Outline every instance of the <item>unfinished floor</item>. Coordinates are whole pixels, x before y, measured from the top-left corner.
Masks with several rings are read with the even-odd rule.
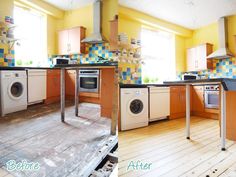
[[[193,177],[197,176],[208,177],[214,177],[218,176],[223,177],[236,177],[236,143],[231,141],[227,141],[227,151],[224,152],[220,150],[219,125],[219,121],[197,117],[191,117],[191,141],[185,139],[185,119],[179,119],[168,121],[163,121],[158,123],[154,123],[147,127],[119,133],[119,176],[125,176],[130,177],[134,176],[155,177],[161,176],[170,177],[176,177],[180,176],[187,177]],[[152,163],[150,170],[127,170],[128,165],[131,161],[136,162],[138,161]]]
[[[26,111],[11,114],[3,118],[0,118],[0,176],[8,177],[12,176],[23,177],[41,177],[45,176],[56,177],[70,176],[71,177],[80,176],[83,174],[87,174],[91,167],[101,156],[102,150],[104,150],[104,146],[113,146],[117,138],[113,136],[110,136],[110,119],[100,117],[100,108],[98,105],[88,104],[80,104],[79,118],[74,115],[74,109],[69,102],[66,111],[66,123],[62,123],[60,120],[60,113],[59,104],[32,106]],[[18,162],[26,159],[29,162],[38,162],[40,165],[40,170],[35,172],[31,171],[14,171],[10,173],[6,170],[6,162],[10,160],[15,160]]]

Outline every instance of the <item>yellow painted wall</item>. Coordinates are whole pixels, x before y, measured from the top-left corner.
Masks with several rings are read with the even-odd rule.
[[[229,47],[230,51],[234,53],[235,57],[236,55],[236,15],[232,16],[231,16],[227,18],[228,20],[228,39]]]
[[[214,45],[213,49],[215,50],[218,49],[218,25],[217,23],[213,23],[209,25],[208,25],[193,31],[193,34],[191,38],[186,39],[186,48],[188,48],[201,44],[206,43],[210,43]]]
[[[162,19],[161,23],[158,25],[147,25],[147,23],[142,23],[142,19],[141,21],[142,15],[145,20],[150,19],[149,21],[153,21],[157,22],[160,20],[155,21],[155,19],[145,14],[140,13],[136,11],[135,12],[135,17],[139,17],[141,19],[137,20],[137,19],[132,17],[132,13],[131,15],[130,13],[134,11],[123,7],[119,7],[119,18],[118,29],[119,33],[123,32],[127,34],[129,38],[136,38],[140,39],[140,34],[142,26],[143,27],[159,30],[161,29],[157,27],[155,27],[165,23]],[[175,33],[175,41],[176,49],[175,47],[176,65],[176,71],[181,72],[181,71],[185,71],[186,67],[185,41],[185,37],[183,36],[189,36],[192,32],[192,31],[182,27],[176,26],[172,25],[174,24],[169,24],[169,22],[166,22],[167,27],[168,25],[174,28],[172,29],[171,30],[174,35]],[[127,13],[129,16],[122,14],[125,13],[125,9],[127,9]],[[178,34],[172,31],[176,30],[179,29]],[[120,9],[122,9],[121,14],[120,13]],[[166,31],[170,32],[170,30]],[[182,35],[178,35],[180,33]]]
[[[218,35],[219,37],[218,30],[218,23],[216,22],[214,23],[213,23],[198,29],[193,31],[193,34],[191,38],[187,38],[185,41],[185,45],[186,49],[191,47],[196,46],[203,43],[209,43],[213,44],[213,51],[217,50],[219,48]],[[228,43],[230,51],[234,53],[236,56],[236,36],[235,38],[236,32],[236,15],[228,17],[227,16],[228,26]]]
[[[65,13],[64,18],[63,20],[58,22],[58,23],[59,29],[62,27],[62,29],[67,28],[78,26],[84,26],[86,29],[86,35],[90,35],[93,31],[93,5],[91,4],[89,5],[75,10],[67,11]],[[61,23],[61,26],[59,26],[60,25]]]
[[[139,22],[139,23],[158,29],[170,32],[174,34],[175,34],[186,37],[191,37],[192,35],[192,30],[188,29],[178,25],[165,21],[151,16],[141,12],[119,5],[119,10],[118,8],[120,18],[129,18]]]
[[[110,21],[114,19],[115,15],[118,15],[118,0],[103,0],[102,3],[102,33],[104,37],[108,40],[109,40],[110,32]]]

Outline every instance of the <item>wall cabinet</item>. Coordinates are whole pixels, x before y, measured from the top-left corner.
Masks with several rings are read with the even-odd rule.
[[[213,68],[213,64],[212,59],[207,59],[206,57],[210,54],[212,53],[213,49],[213,45],[208,43],[191,48],[187,49],[187,71],[198,71],[207,69],[211,69]]]
[[[109,42],[110,46],[110,51],[114,51],[118,49],[118,19],[116,19],[111,21],[110,22],[110,38]]]
[[[186,112],[186,90],[185,86],[171,86],[170,89],[170,118],[180,118],[185,116]]]
[[[83,27],[73,27],[75,28],[66,29],[58,32],[58,53],[61,55],[66,55],[73,54],[84,53],[85,51],[85,44],[81,43],[81,39],[82,41],[85,37],[85,35],[86,29]]]

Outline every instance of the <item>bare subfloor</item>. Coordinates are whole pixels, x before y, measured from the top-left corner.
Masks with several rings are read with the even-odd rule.
[[[65,124],[60,121],[60,113],[59,104],[45,105],[39,105],[30,107],[27,111],[23,111],[11,114],[3,118],[0,118],[0,177],[4,176],[30,177],[57,176],[68,176],[75,177],[89,173],[90,169],[103,155],[104,146],[113,146],[114,142],[118,138],[110,136],[110,119],[100,117],[100,108],[98,105],[90,104],[80,104],[79,117],[74,116],[74,108],[71,103],[67,103]],[[40,169],[36,171],[15,171],[10,172],[6,170],[6,163],[10,160],[14,160],[17,162],[24,160],[28,162],[40,163]]]
[[[227,141],[227,151],[220,151],[219,122],[220,121],[197,117],[191,117],[191,140],[187,140],[185,137],[185,119],[178,119],[167,121],[163,121],[158,123],[154,123],[147,127],[119,133],[119,176],[136,177],[140,176],[147,177],[157,177],[161,176],[166,177],[219,177],[236,177],[236,143],[232,141]],[[143,164],[147,163],[151,165],[149,169],[142,169],[132,168],[132,163],[129,168],[129,164],[133,162],[137,164],[138,161]]]

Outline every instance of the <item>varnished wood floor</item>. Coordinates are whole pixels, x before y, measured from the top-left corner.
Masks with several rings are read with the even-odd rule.
[[[26,111],[11,114],[3,118],[0,118],[0,176],[8,177],[12,176],[23,177],[50,177],[67,176],[76,177],[92,163],[94,159],[98,158],[101,149],[110,141],[115,137],[110,137],[110,119],[100,117],[100,109],[98,106],[89,104],[80,104],[80,118],[74,116],[74,109],[69,102],[69,105],[66,109],[66,123],[61,123],[60,118],[59,104],[47,105],[40,105],[31,107]],[[29,162],[38,162],[40,165],[40,170],[35,172],[29,171],[16,171],[9,173],[6,169],[6,162],[10,160],[14,160],[18,162],[26,159]]]
[[[191,117],[191,141],[185,139],[185,119],[179,119],[152,124],[147,127],[123,132],[119,132],[119,176],[130,177],[134,176],[155,177],[161,176],[172,177],[176,177],[180,176],[185,177],[193,177],[197,176],[206,177],[214,177],[218,176],[223,177],[236,177],[236,146],[235,142],[227,141],[227,151],[223,152],[220,149],[219,126],[219,122],[215,120],[207,119],[196,117]],[[150,170],[126,170],[131,161],[135,162],[139,161],[145,163],[152,163]]]

